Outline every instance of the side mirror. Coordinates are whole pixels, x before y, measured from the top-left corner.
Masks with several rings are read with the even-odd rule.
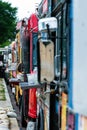
[[[7,116],[10,118],[17,118],[17,114],[15,112],[11,111],[9,112],[7,112]]]
[[[58,77],[60,76],[60,70],[59,66],[60,60],[60,55],[56,55],[55,58],[54,62],[55,66],[54,72],[55,70],[55,76]]]

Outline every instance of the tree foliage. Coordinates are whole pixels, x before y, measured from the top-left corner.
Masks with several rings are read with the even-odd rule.
[[[16,24],[17,16],[16,18],[17,8],[16,7],[12,7],[11,4],[11,3],[6,2],[2,2],[2,0],[0,0],[0,45],[4,43],[9,41],[9,39],[12,40],[15,38]]]

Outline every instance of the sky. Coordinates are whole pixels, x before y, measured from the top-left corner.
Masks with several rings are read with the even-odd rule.
[[[19,20],[20,20],[26,17],[28,18],[30,15],[30,14],[35,12],[35,5],[38,5],[36,4],[41,2],[41,0],[4,0],[2,1],[8,2],[12,4],[12,7],[17,7],[18,9],[18,11],[17,16]]]

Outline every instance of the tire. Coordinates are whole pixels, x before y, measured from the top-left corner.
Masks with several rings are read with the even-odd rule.
[[[27,123],[25,119],[24,112],[23,103],[22,101],[20,108],[20,110],[21,122],[22,127],[26,128],[27,127]]]

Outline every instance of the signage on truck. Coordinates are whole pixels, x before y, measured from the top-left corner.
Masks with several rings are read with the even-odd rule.
[[[79,116],[79,125],[78,123],[79,127],[78,125],[79,130],[86,130],[87,128],[87,117],[80,115]]]
[[[61,120],[61,130],[66,130],[66,114],[67,102],[67,95],[64,93],[62,93],[62,107]]]
[[[67,122],[68,126],[68,130],[74,130],[75,128],[75,114],[72,112],[68,110],[68,121]]]

